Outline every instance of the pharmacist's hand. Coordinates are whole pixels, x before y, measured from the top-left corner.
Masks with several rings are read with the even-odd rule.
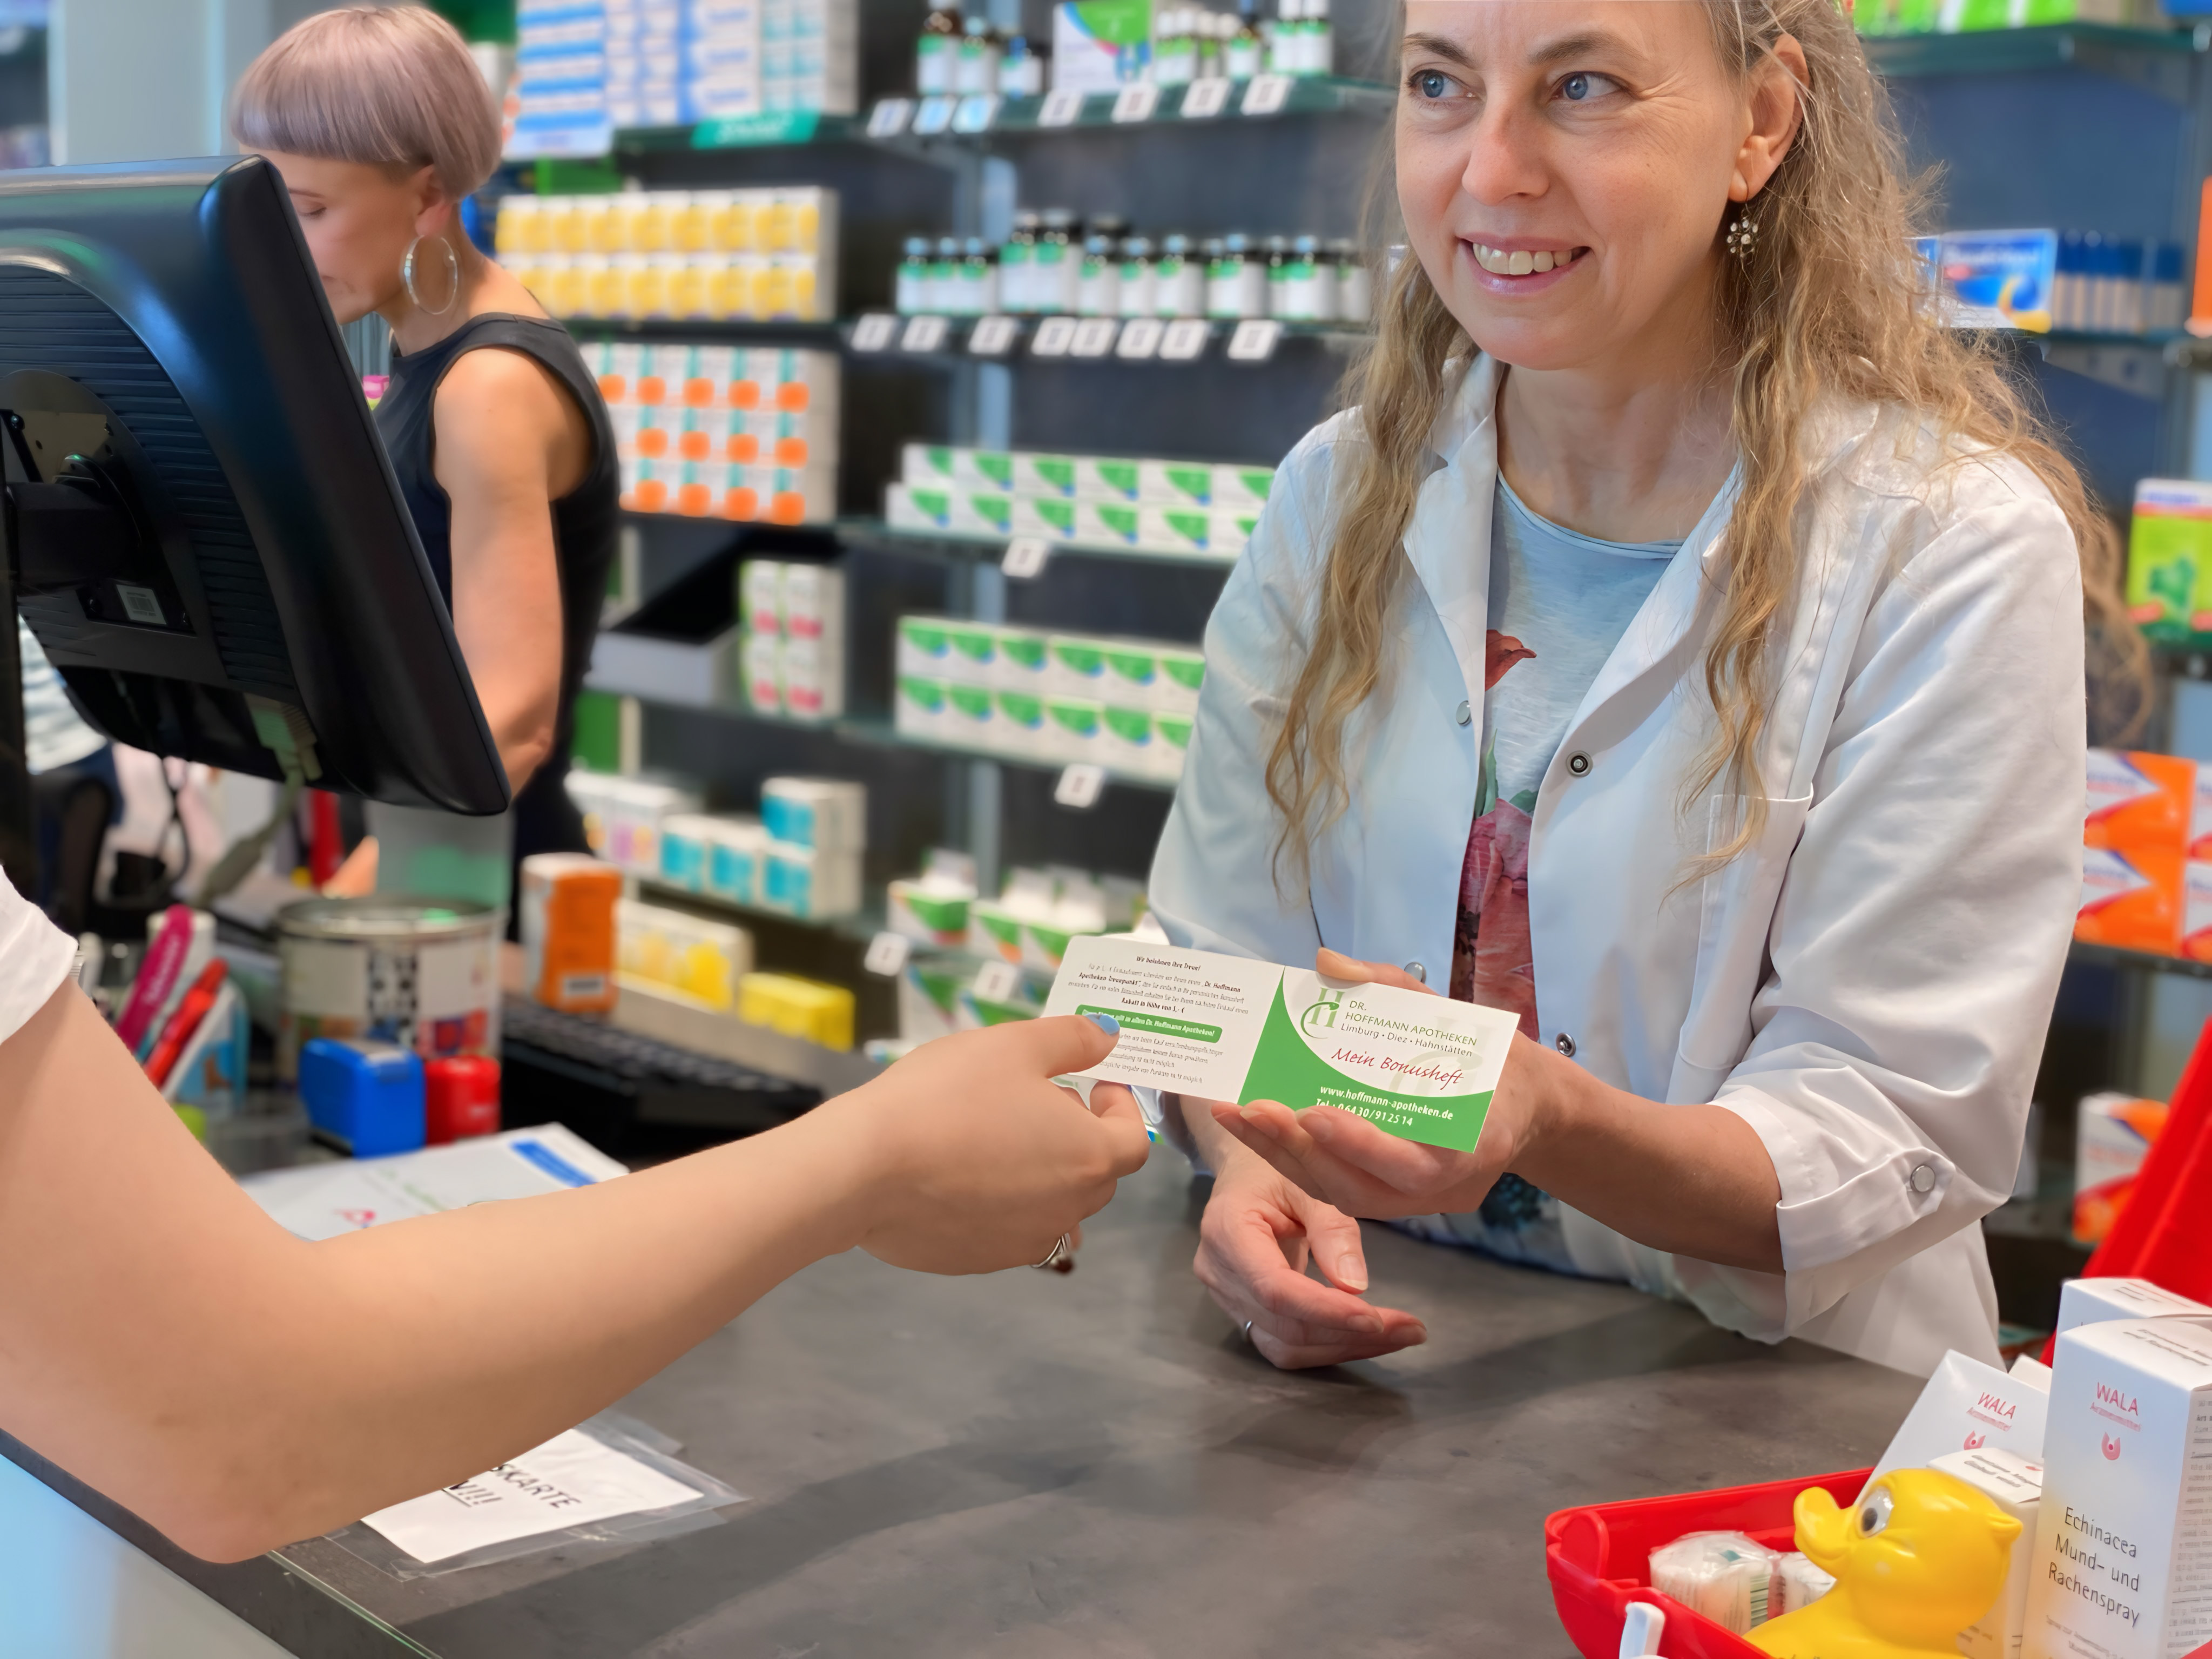
[[[1194,1272],[1218,1305],[1241,1328],[1249,1321],[1249,1338],[1261,1355],[1284,1370],[1313,1367],[1376,1357],[1426,1341],[1425,1329],[1414,1316],[1362,1300],[1368,1282],[1358,1226],[1349,1216],[1310,1196],[1255,1157],[1231,1147],[1222,1162],[1202,1222]],[[1320,1283],[1304,1272],[1310,1255],[1330,1282]]]
[[[1475,1209],[1522,1151],[1530,1133],[1535,1079],[1550,1056],[1522,1034],[1516,1033],[1474,1152],[1468,1154],[1395,1137],[1358,1115],[1320,1104],[1297,1112],[1277,1102],[1260,1101],[1239,1107],[1216,1103],[1212,1115],[1224,1130],[1305,1192],[1353,1216],[1388,1218]],[[1318,952],[1316,969],[1328,977],[1391,985],[1414,991],[1431,989],[1397,967],[1359,961],[1325,949]]]
[[[1113,1197],[1117,1182],[1145,1164],[1149,1143],[1134,1097],[1121,1085],[1098,1085],[1087,1109],[1080,1096],[1048,1080],[1094,1067],[1110,1053],[1117,1039],[1083,1018],[1065,1017],[1014,1023],[940,1039],[912,1050],[873,1081],[820,1109],[845,1136],[851,1155],[868,1161],[872,1178],[863,1186],[866,1249],[896,1266],[943,1273],[982,1273],[1037,1262]]]

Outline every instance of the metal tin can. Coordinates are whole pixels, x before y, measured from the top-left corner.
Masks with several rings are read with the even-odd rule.
[[[278,1079],[288,1087],[295,1083],[300,1046],[314,1036],[371,1038],[412,1048],[427,1060],[460,1054],[499,1054],[500,944],[504,914],[495,907],[463,900],[419,900],[381,896],[358,899],[313,899],[288,906],[277,917],[282,976],[277,1060]]]

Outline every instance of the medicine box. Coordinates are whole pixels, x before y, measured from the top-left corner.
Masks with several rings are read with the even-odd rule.
[[[737,981],[752,968],[753,947],[750,935],[742,927],[695,917],[686,913],[625,899],[617,908],[619,971],[622,975],[684,994],[713,1012],[729,1012],[734,1007]]]
[[[901,672],[895,679],[893,696],[894,728],[900,735],[938,742],[945,741],[947,725],[947,684],[942,678]]]
[[[1085,456],[1075,458],[1074,496],[1079,502],[1116,504],[1133,507],[1140,504],[1139,476],[1140,462],[1130,459]]]
[[[918,944],[948,949],[958,949],[967,939],[970,908],[976,899],[971,885],[964,890],[948,884],[933,884],[926,878],[901,878],[890,882],[887,892],[887,929]]]
[[[2166,1103],[2105,1091],[2081,1098],[2078,1106],[2072,1228],[2076,1242],[2094,1246],[2103,1241],[2131,1190],[2149,1147],[2167,1121]],[[2138,1317],[2150,1315],[2148,1308],[2138,1313],[2106,1313],[2103,1317]],[[2135,1281],[2082,1281],[2088,1283],[2128,1284]]]
[[[2160,853],[2185,850],[2196,805],[2196,767],[2192,761],[2156,753],[2093,749],[2088,751],[2084,845],[2124,851],[2142,848]]]
[[[818,851],[857,852],[866,845],[866,787],[858,781],[783,775],[765,780],[761,788],[762,819],[772,841],[789,846]]]
[[[1982,1492],[2021,1528],[2012,1544],[2006,1575],[1996,1600],[1987,1613],[1958,1635],[1957,1646],[1964,1659],[2021,1659],[2043,1480],[2042,1465],[1999,1448],[1954,1452],[1935,1459],[1930,1467]]]
[[[2068,1280],[2063,1284],[2056,1330],[2061,1334],[2088,1323],[2160,1318],[2212,1319],[2212,1309],[2142,1279],[2123,1278],[2089,1278]]]
[[[2081,900],[2074,936],[2081,941],[2153,953],[2173,955],[2180,945],[2185,860],[2180,853],[2140,848],[2122,851],[2091,846],[2084,848]]]
[[[739,988],[738,1012],[741,1019],[836,1049],[849,1050],[854,1042],[854,997],[849,989],[781,973],[755,972],[745,974]]]
[[[1013,536],[1041,538],[1051,542],[1071,543],[1077,540],[1078,504],[1066,498],[1013,496],[1011,525]]]
[[[803,921],[819,921],[852,915],[860,908],[861,888],[861,855],[858,849],[818,849],[771,840],[763,863],[763,908]]]
[[[2027,1659],[2168,1659],[2212,1642],[2212,1322],[2185,1319],[2091,1322],[2058,1336],[2044,1456],[2044,1500],[2039,1506],[2023,1646]]]
[[[2143,479],[2137,485],[2129,538],[2125,596],[2130,618],[2154,641],[2169,644],[2187,643],[2193,635],[2212,631],[2212,483],[2188,480]]]
[[[733,904],[757,907],[762,903],[764,863],[770,839],[763,824],[757,818],[736,815],[709,820],[705,893]]]

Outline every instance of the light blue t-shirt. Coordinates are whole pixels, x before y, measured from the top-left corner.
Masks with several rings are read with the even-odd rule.
[[[1553,524],[1523,503],[1500,475],[1493,511],[1480,784],[1459,896],[1450,995],[1516,1012],[1531,1038],[1538,1035],[1528,900],[1528,837],[1539,785],[1590,685],[1682,544],[1679,540],[1629,544],[1603,541]],[[1503,1177],[1476,1212],[1413,1218],[1403,1225],[1419,1237],[1470,1245],[1505,1259],[1571,1272],[1555,1199],[1510,1175]]]

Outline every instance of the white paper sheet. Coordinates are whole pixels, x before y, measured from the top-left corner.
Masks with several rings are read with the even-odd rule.
[[[487,1200],[534,1195],[619,1176],[626,1170],[559,1125],[544,1125],[385,1158],[316,1164],[247,1176],[240,1185],[287,1230],[311,1242],[408,1217],[432,1214]]]
[[[362,1522],[418,1560],[430,1564],[508,1540],[618,1516],[668,1508],[697,1498],[696,1490],[577,1430],[570,1430],[478,1477],[367,1516]]]

